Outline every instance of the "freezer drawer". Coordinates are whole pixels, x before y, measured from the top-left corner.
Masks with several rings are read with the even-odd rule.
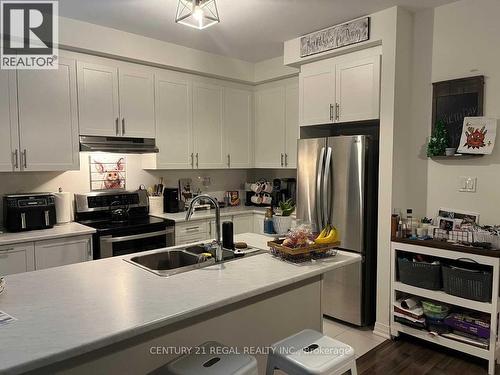
[[[343,321],[357,325],[364,325],[363,308],[363,301],[362,278],[363,263],[359,262],[335,270],[328,273],[324,274],[323,278],[322,295],[322,300],[323,314]]]

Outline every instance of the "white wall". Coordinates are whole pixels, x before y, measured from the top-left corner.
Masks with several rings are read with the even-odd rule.
[[[500,0],[464,0],[435,9],[432,69],[432,82],[483,74],[485,78],[485,91],[484,112],[486,116],[500,118]],[[427,203],[427,213],[434,216],[440,206],[476,211],[481,214],[481,224],[500,224],[500,213],[498,209],[500,198],[500,138],[497,142],[493,155],[465,161],[428,162]],[[458,193],[458,176],[478,176],[477,193]],[[425,117],[429,116],[430,107],[428,107]]]

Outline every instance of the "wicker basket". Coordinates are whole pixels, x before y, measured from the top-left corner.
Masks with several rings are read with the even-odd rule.
[[[492,293],[492,272],[486,271],[467,263],[466,268],[443,265],[443,277],[444,291],[451,295],[483,302],[490,302]]]
[[[340,246],[340,242],[336,242],[331,244],[314,244],[304,247],[296,248],[292,248],[282,245],[284,240],[280,240],[276,241],[272,241],[268,242],[268,246],[269,246],[272,254],[282,259],[297,262],[302,262],[325,257],[336,255],[338,247]]]
[[[433,264],[425,262],[413,262],[404,257],[398,257],[398,261],[399,281],[406,284],[426,289],[434,290],[438,290],[442,289],[441,264]]]

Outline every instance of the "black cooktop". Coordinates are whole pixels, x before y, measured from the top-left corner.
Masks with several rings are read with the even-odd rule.
[[[109,219],[101,219],[79,220],[79,223],[96,229],[99,235],[115,233],[116,232],[134,232],[144,230],[148,231],[161,230],[175,225],[175,221],[154,217],[148,216],[146,217],[135,217],[125,221],[113,221]]]

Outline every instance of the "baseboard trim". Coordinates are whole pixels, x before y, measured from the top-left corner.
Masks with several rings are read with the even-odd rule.
[[[376,321],[373,332],[374,334],[382,337],[387,339],[391,339],[390,326],[387,325]]]

